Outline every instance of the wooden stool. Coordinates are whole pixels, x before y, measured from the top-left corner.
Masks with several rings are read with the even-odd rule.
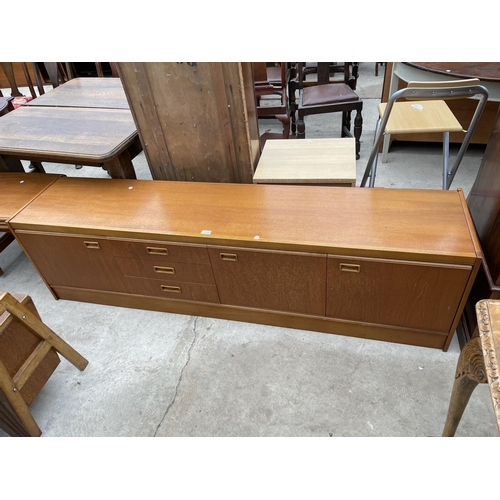
[[[79,369],[84,370],[88,363],[87,361],[43,323],[30,297],[23,295],[0,292],[0,427],[12,436],[41,436],[41,431],[28,408],[45,384],[60,362],[58,353]]]
[[[463,347],[459,358],[447,417],[442,437],[450,437],[454,436],[461,418],[474,389],[480,383],[488,383],[497,425],[500,432],[500,371],[497,358],[500,354],[500,300],[481,300],[476,305],[476,312],[478,323],[479,337],[474,337]]]
[[[263,184],[282,184],[340,186],[349,187],[355,186],[356,176],[355,142],[354,138],[333,138],[335,139],[273,140],[268,140],[265,145],[253,177],[253,182]]]

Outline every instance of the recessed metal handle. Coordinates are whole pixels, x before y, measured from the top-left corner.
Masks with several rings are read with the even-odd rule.
[[[100,249],[100,245],[99,242],[85,241],[84,240],[84,244],[86,248],[91,249]]]
[[[233,261],[233,262],[237,261],[237,254],[221,253],[220,252],[220,256],[221,260],[228,261]]]
[[[165,292],[177,293],[181,293],[181,288],[178,286],[161,285],[161,290]]]
[[[175,268],[171,267],[155,266],[154,265],[154,270],[156,273],[167,274],[171,274],[171,275],[175,274]]]
[[[167,248],[150,247],[146,247],[147,253],[151,255],[169,255],[168,250]]]
[[[340,263],[340,271],[351,272],[357,273],[360,272],[360,265],[352,264]]]

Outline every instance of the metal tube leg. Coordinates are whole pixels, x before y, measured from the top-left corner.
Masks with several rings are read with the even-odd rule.
[[[391,135],[390,134],[386,134],[384,137],[382,153],[382,163],[387,163],[389,146],[390,146],[390,139]]]
[[[444,132],[443,135],[443,189],[446,190],[449,188],[449,169],[448,171],[449,165],[449,132]]]

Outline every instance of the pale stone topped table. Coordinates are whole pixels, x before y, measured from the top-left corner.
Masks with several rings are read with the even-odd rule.
[[[279,139],[266,141],[258,164],[253,177],[253,182],[257,184],[294,184],[308,185],[313,184],[348,187],[355,186],[356,178],[355,138],[334,138],[332,139]]]

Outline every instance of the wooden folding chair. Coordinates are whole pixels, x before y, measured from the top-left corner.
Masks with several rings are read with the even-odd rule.
[[[6,292],[0,292],[0,426],[11,436],[40,436],[42,433],[28,408],[60,362],[58,353],[80,370],[84,370],[89,362],[85,359],[42,322],[38,313],[29,296],[16,295],[16,297]]]

